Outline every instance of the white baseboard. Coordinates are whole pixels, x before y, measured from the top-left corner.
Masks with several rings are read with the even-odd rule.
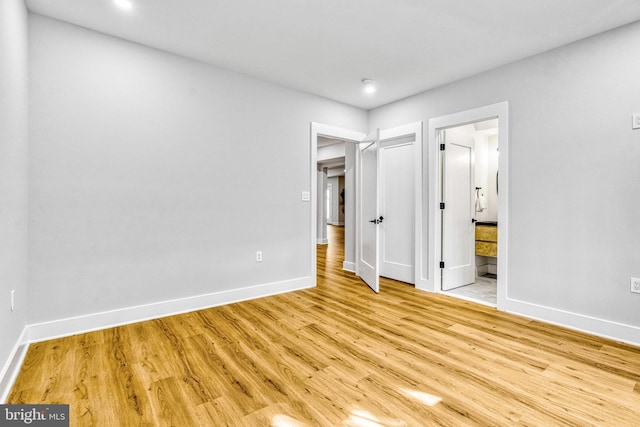
[[[354,262],[350,262],[344,261],[343,264],[343,270],[355,273],[356,269],[355,267],[356,267]]]
[[[317,240],[317,244],[324,245],[325,245],[329,243],[328,238],[318,238]]]
[[[26,340],[27,328],[25,327],[17,341],[5,365],[0,373],[0,403],[5,403],[22,366],[28,347]]]
[[[310,276],[284,281],[264,284],[172,300],[92,314],[28,325],[27,342],[36,342],[138,322],[238,302],[313,287],[313,282]]]
[[[602,337],[631,344],[636,346],[640,346],[640,327],[633,326],[619,323],[561,310],[507,298],[505,302],[505,311],[533,319]]]

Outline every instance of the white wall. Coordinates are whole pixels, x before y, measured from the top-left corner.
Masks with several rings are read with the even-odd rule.
[[[5,378],[5,373],[14,367],[20,336],[26,323],[27,287],[27,210],[28,118],[28,45],[27,12],[23,0],[1,0],[0,5],[0,403],[12,378]],[[10,299],[12,289],[15,290],[15,310],[11,312]]]
[[[341,143],[338,143],[318,148],[317,161],[320,162],[327,162],[325,161],[340,159],[345,157],[345,142]]]
[[[356,182],[356,172],[355,168],[356,162],[356,152],[357,148],[355,144],[346,144],[345,151],[345,243],[345,259],[343,263],[343,268],[348,271],[355,272],[356,266],[356,248],[355,244],[356,234],[356,200],[355,196]]]
[[[632,55],[640,42],[640,22],[628,26],[381,107],[370,112],[370,128],[386,128],[504,101],[509,101],[509,190],[509,256],[506,309],[639,343],[640,295],[630,293],[629,277],[640,277],[640,222],[637,217],[640,210],[640,131],[631,129],[631,113],[640,110],[640,55]]]
[[[344,190],[344,176],[334,176],[328,178],[328,185],[332,185],[331,202],[330,217],[327,222],[333,225],[344,225],[344,216],[343,207],[344,207],[341,203],[341,198],[340,193],[343,188]],[[341,168],[342,171],[345,168]]]
[[[367,112],[291,90],[36,15],[30,15],[31,85],[30,246],[29,324],[258,285],[311,277],[311,203],[301,201],[301,190],[310,191],[310,123],[314,121],[355,130],[366,129]],[[255,250],[263,250],[264,262],[255,263]]]
[[[345,221],[345,207],[343,193],[345,190],[345,179],[344,175],[338,176],[338,189],[336,197],[337,201],[336,206],[337,204],[337,215],[339,225],[344,225]]]
[[[476,212],[475,217],[478,221],[497,221],[498,205],[496,174],[498,170],[498,154],[497,150],[498,144],[498,135],[492,135],[490,136],[478,134],[475,137],[475,187],[481,187],[479,194],[484,197],[487,202],[487,208],[481,212]]]
[[[475,188],[480,187],[479,195],[486,197],[488,173],[488,152],[487,135],[475,135]],[[484,221],[488,220],[487,217],[488,212],[486,209],[481,212],[475,211],[475,218],[479,221]],[[475,194],[478,194],[477,190]]]
[[[316,193],[317,197],[316,212],[316,244],[328,244],[327,229],[327,199],[326,195],[328,183],[327,180],[327,168],[318,163],[317,164],[317,168]]]
[[[328,214],[327,219],[327,224],[332,224],[337,223],[337,210],[334,205],[335,195],[338,191],[338,184],[337,177],[331,177],[328,172],[327,185],[328,198],[329,206],[325,208],[325,215]]]
[[[499,161],[498,146],[498,135],[492,135],[487,138],[487,176],[485,196],[487,200],[487,220],[492,221],[498,221],[498,207],[499,195],[497,185],[498,161]]]

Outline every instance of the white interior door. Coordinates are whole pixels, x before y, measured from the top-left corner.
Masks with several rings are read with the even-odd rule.
[[[474,206],[473,202],[475,182],[474,160],[475,142],[472,137],[446,130],[444,137],[445,150],[441,151],[442,161],[442,188],[444,207],[442,211],[442,260],[444,264],[442,271],[442,290],[448,290],[473,283],[475,278],[475,226],[472,220],[474,212]]]
[[[380,162],[380,174],[379,178],[380,186],[380,212],[384,217],[384,221],[380,226],[380,275],[386,277],[413,284],[415,283],[415,238],[414,234],[415,222],[415,186],[414,163],[415,152],[414,147],[415,135],[408,138],[389,141],[382,140],[379,152]]]
[[[359,144],[358,193],[359,219],[359,254],[357,262],[357,271],[362,280],[377,293],[379,289],[379,225],[383,219],[379,214],[378,196],[379,192],[379,184],[378,180],[379,172],[379,130],[377,130]]]

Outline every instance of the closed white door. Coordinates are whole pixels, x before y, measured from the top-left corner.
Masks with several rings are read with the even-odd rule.
[[[357,261],[357,273],[366,284],[377,293],[379,289],[379,226],[383,219],[379,213],[378,197],[379,191],[378,179],[379,173],[379,159],[378,155],[379,145],[379,131],[377,130],[359,144],[358,187],[358,200],[359,254]]]
[[[448,290],[473,283],[475,278],[475,225],[472,221],[474,212],[474,205],[473,201],[475,182],[474,160],[475,142],[473,138],[446,129],[444,137],[444,150],[441,150],[442,166],[442,201],[444,205],[442,211],[442,261],[444,265],[442,269],[442,290]]]
[[[380,275],[386,277],[413,284],[415,283],[414,263],[415,259],[415,238],[414,234],[415,214],[415,208],[414,143],[412,139],[410,142],[388,142],[382,141],[379,154],[380,158],[380,212],[384,219],[380,227]]]

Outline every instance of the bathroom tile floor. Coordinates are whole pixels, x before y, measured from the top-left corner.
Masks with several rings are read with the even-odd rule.
[[[447,292],[447,293],[467,299],[480,302],[494,306],[497,304],[497,280],[494,275],[490,274],[477,277],[475,282],[472,284],[453,289]]]

